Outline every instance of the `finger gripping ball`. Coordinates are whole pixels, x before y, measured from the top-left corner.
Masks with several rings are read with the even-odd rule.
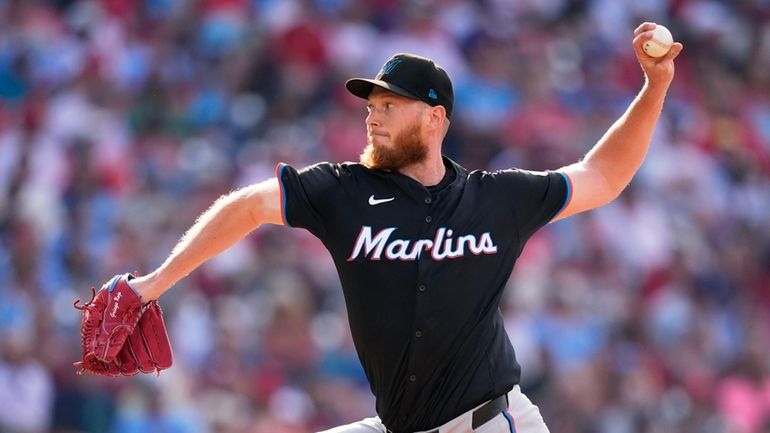
[[[673,37],[670,31],[665,26],[657,25],[652,31],[653,35],[651,39],[644,42],[643,49],[646,54],[652,57],[662,57],[668,53],[673,43]]]

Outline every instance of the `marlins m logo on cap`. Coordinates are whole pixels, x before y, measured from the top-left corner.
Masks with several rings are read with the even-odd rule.
[[[395,59],[395,58],[390,60],[383,66],[381,72],[377,75],[381,77],[381,76],[386,74],[390,74],[395,67],[400,63],[403,61],[400,59]]]

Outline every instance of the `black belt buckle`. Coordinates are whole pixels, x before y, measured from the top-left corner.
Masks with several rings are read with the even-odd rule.
[[[474,411],[472,415],[472,429],[474,430],[493,419],[493,418],[507,409],[507,395],[502,395],[490,401]]]

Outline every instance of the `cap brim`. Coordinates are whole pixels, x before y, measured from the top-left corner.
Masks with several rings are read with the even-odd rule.
[[[420,99],[411,93],[393,84],[381,80],[377,80],[360,78],[354,78],[348,80],[345,84],[348,91],[352,94],[360,98],[367,99],[375,86],[381,87],[399,95],[412,99]]]

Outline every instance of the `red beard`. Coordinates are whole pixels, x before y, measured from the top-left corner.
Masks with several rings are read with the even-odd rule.
[[[421,128],[419,123],[415,122],[412,126],[406,128],[393,138],[393,146],[389,147],[378,145],[374,145],[371,140],[360,155],[360,162],[369,168],[393,171],[398,171],[404,167],[422,162],[427,158],[428,151],[427,147],[423,142],[420,137]]]

